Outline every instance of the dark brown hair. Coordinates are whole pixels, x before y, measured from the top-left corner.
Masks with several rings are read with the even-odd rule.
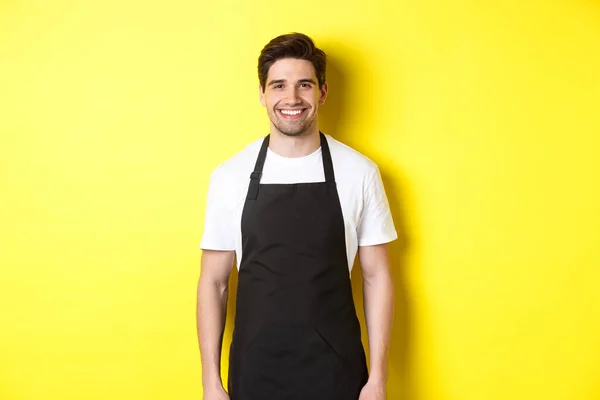
[[[279,36],[271,40],[262,50],[258,60],[258,73],[260,84],[264,91],[269,69],[276,61],[285,58],[293,58],[306,60],[311,62],[314,68],[318,81],[319,87],[322,88],[326,80],[326,55],[324,51],[316,47],[312,39],[306,35],[301,33],[292,33]]]

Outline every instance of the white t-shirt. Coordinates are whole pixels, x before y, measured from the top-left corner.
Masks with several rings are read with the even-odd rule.
[[[334,139],[329,135],[325,135],[328,141],[334,169],[334,173],[344,220],[348,266],[351,271],[359,247],[385,243],[395,240],[397,236],[388,201],[377,165],[372,161],[348,146]],[[201,250],[235,250],[238,268],[242,257],[241,218],[250,180],[250,175],[254,168],[263,139],[261,137],[218,166],[211,174],[208,192],[204,230],[200,245]],[[321,150],[320,148],[311,154],[303,157],[295,158],[282,157],[268,149],[260,183],[290,184],[325,181]]]

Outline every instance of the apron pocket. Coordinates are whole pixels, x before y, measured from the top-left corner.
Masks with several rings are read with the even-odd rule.
[[[348,399],[348,375],[343,362],[327,341],[312,327],[300,325],[267,325],[258,334],[242,355],[241,388],[248,399],[344,400]]]

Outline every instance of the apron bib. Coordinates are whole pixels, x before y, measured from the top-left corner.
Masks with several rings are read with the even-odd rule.
[[[270,136],[264,139],[253,171],[242,215],[241,225],[243,254],[239,270],[235,322],[230,354],[228,389],[231,400],[357,400],[368,378],[365,353],[361,341],[361,331],[354,304],[346,250],[344,221],[335,181],[332,159],[326,137],[320,133],[325,182],[288,184],[260,184]]]

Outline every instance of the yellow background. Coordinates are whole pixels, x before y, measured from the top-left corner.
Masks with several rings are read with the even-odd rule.
[[[597,0],[545,1],[520,0],[332,1],[166,1],[118,0],[90,1],[2,0],[0,4],[0,398],[4,400],[201,399],[200,367],[195,330],[195,297],[206,190],[210,172],[216,165],[268,130],[267,116],[258,101],[256,59],[264,43],[281,32],[302,31],[312,36],[330,55],[330,100],[323,110],[322,129],[364,153],[380,165],[396,221],[404,239],[391,247],[398,306],[390,364],[389,398],[417,400],[600,400],[600,138],[600,4]],[[360,299],[360,276],[356,268],[356,295]]]

